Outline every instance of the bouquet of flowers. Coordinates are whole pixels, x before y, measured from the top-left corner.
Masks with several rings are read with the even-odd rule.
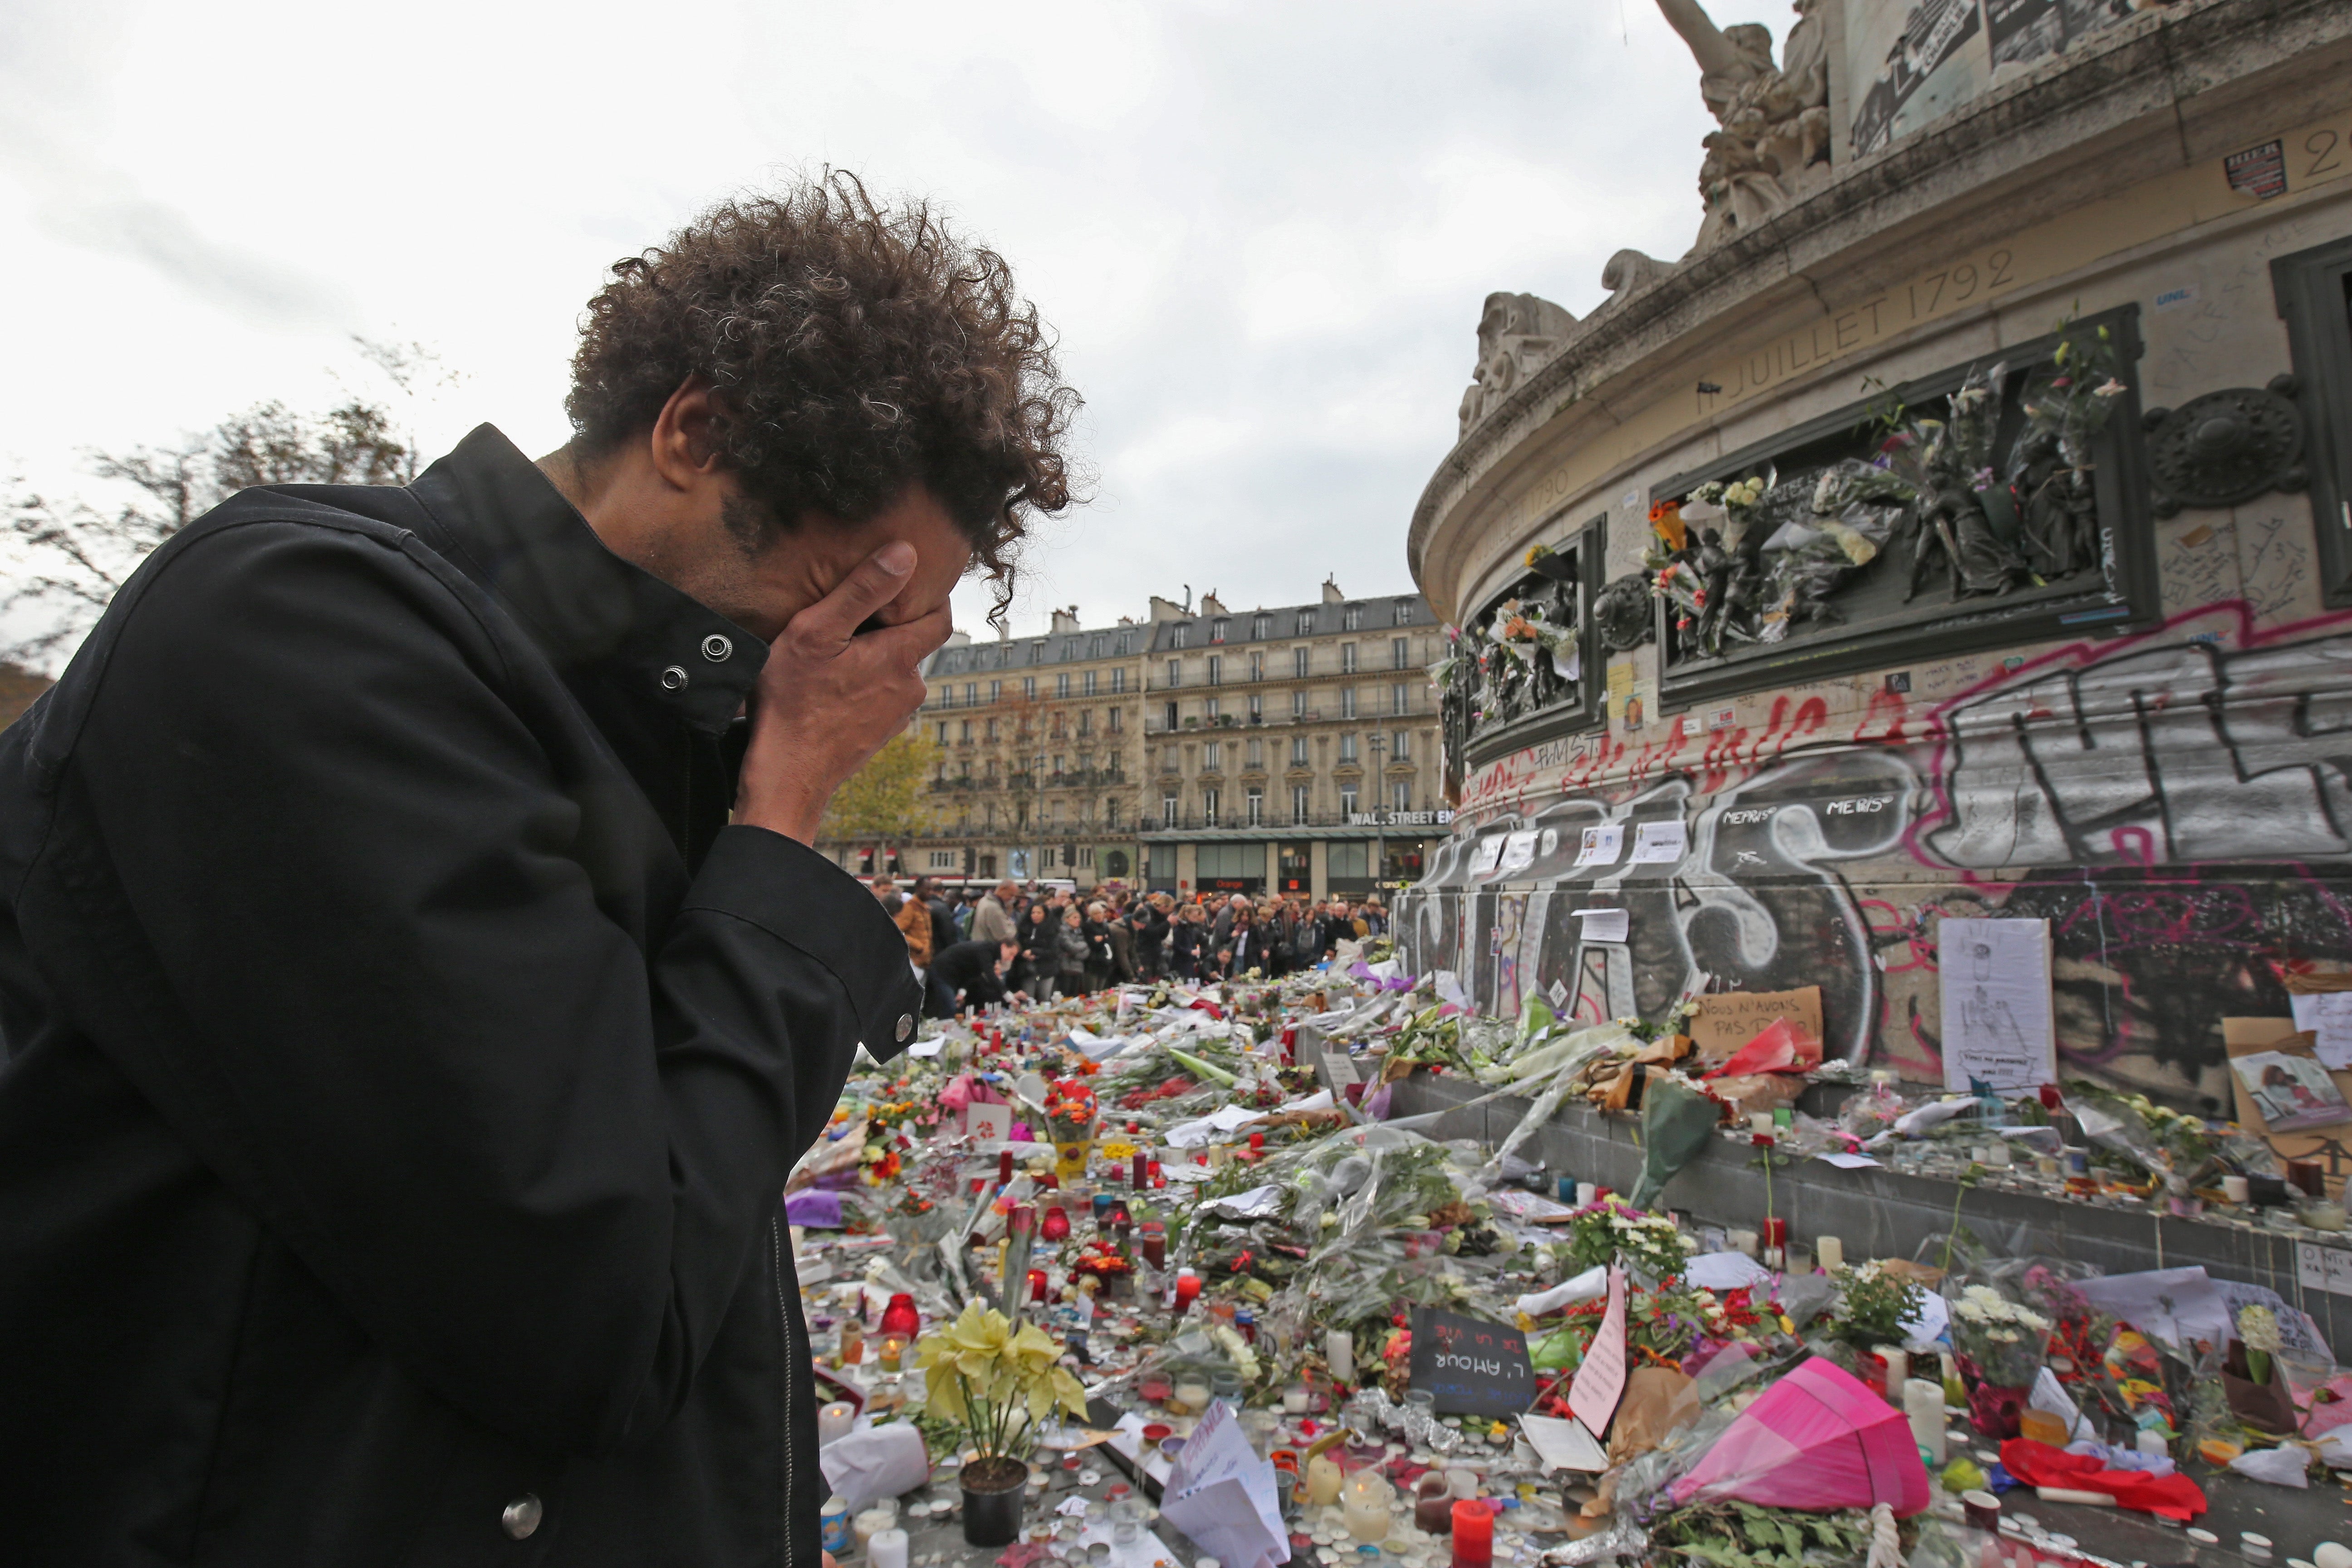
[[[1841,1294],[1831,1317],[1830,1334],[1866,1355],[1883,1345],[1900,1345],[1903,1336],[1902,1325],[1918,1312],[1926,1292],[1919,1285],[1886,1272],[1875,1261],[1837,1269],[1832,1276]]]
[[[2005,1437],[2016,1435],[2019,1415],[2027,1393],[2044,1363],[2052,1320],[2007,1298],[1988,1285],[1967,1286],[1952,1308],[1951,1340],[1964,1373],[1972,1382],[1969,1403],[1972,1422],[1986,1435]]]
[[[1057,1152],[1057,1178],[1066,1182],[1079,1180],[1085,1175],[1098,1117],[1098,1107],[1095,1092],[1082,1079],[1067,1079],[1051,1082],[1044,1105],[1049,1134]]]
[[[1567,1247],[1572,1265],[1580,1269],[1622,1260],[1635,1273],[1654,1285],[1663,1285],[1683,1275],[1688,1257],[1697,1249],[1696,1239],[1681,1231],[1670,1217],[1633,1209],[1612,1195],[1578,1213],[1567,1223]]]
[[[1060,1362],[1064,1347],[1030,1322],[1016,1327],[1004,1314],[973,1301],[952,1324],[933,1331],[917,1342],[917,1361],[925,1374],[925,1407],[930,1414],[960,1425],[983,1464],[993,1460],[998,1469],[1026,1459],[1040,1426],[1057,1407],[1083,1419],[1087,1406],[1081,1384]]]

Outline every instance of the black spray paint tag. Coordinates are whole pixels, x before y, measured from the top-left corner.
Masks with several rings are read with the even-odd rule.
[[[1433,1393],[1436,1413],[1515,1415],[1529,1408],[1536,1388],[1523,1333],[1501,1323],[1423,1307],[1413,1312],[1409,1387]]]

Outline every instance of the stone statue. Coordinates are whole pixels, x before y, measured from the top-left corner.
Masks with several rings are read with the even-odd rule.
[[[1519,382],[1559,348],[1569,328],[1575,324],[1578,318],[1563,308],[1531,294],[1496,292],[1486,297],[1477,331],[1478,361],[1459,408],[1459,434],[1464,435],[1493,411]]]
[[[1825,32],[1814,16],[1821,0],[1794,0],[1799,19],[1790,31],[1781,61],[1775,65],[1769,29],[1749,23],[1718,29],[1696,0],[1656,0],[1666,20],[1686,42],[1701,69],[1701,95],[1721,128],[1706,137],[1699,183],[1706,213],[1694,254],[1756,226],[1797,199],[1808,171],[1829,159],[1828,68]]]

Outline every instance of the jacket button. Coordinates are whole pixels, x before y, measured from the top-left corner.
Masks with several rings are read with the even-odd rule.
[[[914,1025],[910,1015],[902,1014],[897,1021],[895,1032],[896,1040],[905,1042],[912,1032]]]
[[[705,638],[701,646],[701,651],[706,659],[715,663],[724,662],[731,656],[733,646],[728,636],[713,634]]]
[[[689,676],[683,667],[674,665],[664,669],[660,678],[661,684],[666,690],[675,691],[684,689],[688,683]]]
[[[506,1506],[502,1513],[502,1527],[512,1539],[522,1540],[533,1534],[542,1521],[544,1510],[541,1501],[535,1494],[527,1493]]]

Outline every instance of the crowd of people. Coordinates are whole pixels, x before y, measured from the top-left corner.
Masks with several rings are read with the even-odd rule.
[[[1084,891],[1005,880],[990,889],[949,889],[923,876],[903,889],[886,875],[871,884],[908,942],[910,964],[925,982],[929,1016],[948,1018],[961,1009],[1007,1000],[1032,1002],[1094,993],[1119,983],[1171,979],[1198,984],[1255,973],[1268,979],[1318,964],[1334,954],[1340,942],[1360,942],[1386,933],[1388,917],[1381,900],[1266,896],[1147,893],[1114,882]]]

